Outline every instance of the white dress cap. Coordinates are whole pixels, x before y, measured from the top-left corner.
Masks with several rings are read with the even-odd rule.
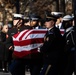
[[[13,15],[14,17],[23,18],[23,15],[21,14],[16,14],[14,13]]]
[[[51,12],[51,14],[55,15],[59,15],[64,13],[62,12]]]
[[[64,21],[68,21],[73,19],[73,17],[69,15],[65,15],[67,16],[64,16],[62,20]]]
[[[23,16],[24,21],[25,19],[28,20],[29,20],[29,17]]]

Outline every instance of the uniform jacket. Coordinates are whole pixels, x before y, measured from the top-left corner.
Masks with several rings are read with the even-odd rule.
[[[70,28],[67,28],[65,33],[64,36],[64,37],[66,41],[65,48],[65,52],[68,52],[75,51],[75,44],[74,35],[74,31],[73,27],[68,27]]]
[[[54,27],[53,28],[49,30],[46,34],[44,39],[44,43],[42,47],[41,46],[41,51],[44,55],[44,61],[45,63],[49,63],[53,64],[58,62],[59,59],[63,49],[64,43],[63,44],[63,39],[58,28]]]

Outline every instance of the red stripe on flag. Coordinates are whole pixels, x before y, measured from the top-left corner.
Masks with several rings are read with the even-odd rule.
[[[46,31],[32,31],[26,36],[25,40],[30,34],[39,34],[46,33]],[[21,40],[22,40],[23,36],[27,33],[25,33],[18,39]]]
[[[31,44],[42,43],[43,43],[44,39],[45,38],[33,38],[35,39],[31,39],[20,41],[13,41],[14,45],[17,46],[26,46]]]
[[[18,38],[16,37],[21,33],[18,33],[14,35],[13,34],[14,38]]]
[[[21,40],[24,35],[30,31],[31,30],[25,30],[25,32],[20,36],[19,40]]]
[[[23,51],[19,52],[15,51],[13,53],[16,57],[21,58],[22,58],[28,55],[33,53],[37,53],[38,52],[37,49],[37,48],[30,51]]]

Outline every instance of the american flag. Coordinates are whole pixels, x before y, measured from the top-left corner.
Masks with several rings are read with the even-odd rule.
[[[46,34],[47,29],[33,29],[29,30],[25,30],[21,32],[16,34],[13,36],[14,50],[13,54],[17,57],[20,58],[22,58],[32,53],[34,53],[38,52],[38,48],[43,44],[45,34]],[[60,30],[62,35],[64,34],[64,30]]]
[[[16,34],[13,36],[14,50],[13,54],[19,58],[21,58],[27,56],[29,54],[38,52],[38,48],[42,45],[44,40],[44,36],[47,30],[45,29],[33,29],[29,30],[25,30],[21,32]]]

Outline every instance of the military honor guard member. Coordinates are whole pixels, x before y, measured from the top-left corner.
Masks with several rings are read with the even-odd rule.
[[[53,14],[57,16],[58,16],[58,18],[56,22],[56,27],[60,28],[58,29],[63,29],[62,23],[63,13],[61,12],[50,12]]]
[[[42,53],[38,52],[36,53],[31,54],[31,62],[30,67],[31,75],[39,75],[43,64],[43,57]],[[41,21],[41,17],[38,15],[34,13],[29,15],[30,19],[30,26],[34,29],[42,29],[44,28],[40,25],[39,24]],[[38,49],[39,51],[39,48]]]
[[[73,19],[73,17],[69,15],[65,15],[63,18],[63,23],[62,23],[65,30],[65,32],[64,37],[66,41],[65,48],[66,58],[65,56],[66,61],[65,59],[66,63],[65,61],[66,65],[65,68],[64,75],[72,75],[73,72],[75,72],[75,46],[74,33]]]
[[[58,75],[59,74],[58,71],[59,73],[58,67],[60,62],[62,51],[63,46],[63,42],[61,34],[59,29],[56,27],[55,26],[57,20],[57,16],[50,14],[46,14],[46,16],[45,25],[48,30],[44,38],[44,42],[43,46],[42,46],[40,51],[44,54],[44,65],[42,71],[41,69],[41,74],[39,75]]]
[[[17,33],[19,33],[17,32],[21,30],[18,28],[18,26],[21,22],[22,23],[22,18],[21,20],[22,15],[20,14],[21,15],[17,14],[13,14],[14,18],[13,16],[13,27],[7,31],[9,32],[7,33],[8,37],[6,40],[6,46],[9,51],[9,60],[11,63],[12,57],[12,53],[14,48],[13,43],[12,36]],[[23,24],[21,24],[21,25],[22,25]]]
[[[9,67],[9,71],[10,71],[12,75],[25,75],[25,60],[24,59],[20,59],[16,57],[13,53],[14,48],[12,36],[19,32],[20,32],[26,29],[30,29],[30,27],[24,26],[24,22],[23,15],[21,14],[13,14],[14,18],[13,19],[13,28],[8,31],[8,36],[7,40],[6,45],[9,51],[9,60],[11,60],[12,61]]]

